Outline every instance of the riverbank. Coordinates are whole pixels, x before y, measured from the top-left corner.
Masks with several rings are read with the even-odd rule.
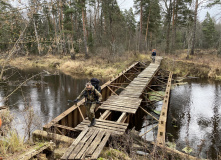
[[[221,66],[220,64],[221,60],[221,56],[219,56],[215,54],[209,53],[213,51],[206,50],[204,51],[200,50],[196,50],[195,55],[189,56],[189,58],[186,58],[187,56],[184,49],[183,51],[179,51],[174,55],[165,55],[161,67],[167,70],[173,71],[173,73],[178,75],[179,76],[184,77],[188,76],[192,77],[209,78],[217,80],[221,80]]]
[[[35,69],[45,70],[53,72],[56,70],[58,70],[64,73],[73,77],[82,76],[86,76],[104,78],[110,78],[116,75],[121,72],[126,68],[136,61],[140,61],[145,62],[150,61],[150,55],[144,54],[136,54],[136,55],[132,52],[129,53],[125,53],[122,55],[116,55],[111,58],[110,59],[110,55],[96,55],[86,60],[85,61],[84,54],[76,54],[76,60],[71,60],[70,54],[62,57],[53,55],[39,56],[23,56],[14,58],[9,61],[8,66],[14,67],[18,68],[22,70]],[[187,59],[186,50],[179,50],[181,51],[176,51],[176,53],[172,55],[160,55],[165,57],[162,63],[162,68],[168,70],[173,71],[173,73],[183,77],[188,76],[204,78],[210,78],[214,79],[221,80],[221,65],[219,65],[221,57],[217,56],[214,51],[206,50],[196,50],[195,55],[191,56]],[[4,59],[0,59],[0,66],[3,66]]]
[[[26,56],[18,57],[11,59],[7,65],[13,67],[23,70],[38,68],[50,71],[59,70],[67,75],[75,76],[79,76],[83,75],[86,76],[90,76],[104,78],[110,78],[116,75],[121,72],[126,68],[136,61],[141,61],[145,62],[150,61],[150,55],[140,54],[135,55],[131,52],[132,53],[125,53],[125,54],[121,56],[117,55],[116,56],[115,58],[105,58],[102,56],[96,56],[89,58],[91,59],[85,60],[85,59],[83,54],[77,54],[76,56],[76,60],[71,60],[71,56],[63,56],[61,59],[60,56],[49,55],[43,56]],[[0,66],[2,66],[4,61],[4,59],[0,59]]]

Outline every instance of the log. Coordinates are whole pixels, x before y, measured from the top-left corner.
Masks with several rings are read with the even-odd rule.
[[[35,142],[36,141],[46,140],[50,141],[51,140],[62,143],[68,145],[68,146],[72,144],[75,139],[65,136],[57,134],[44,131],[40,130],[36,130],[32,133],[33,137],[33,141]]]

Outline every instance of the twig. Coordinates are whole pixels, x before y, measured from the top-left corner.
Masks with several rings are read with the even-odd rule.
[[[42,74],[42,72],[40,73],[35,75],[27,79],[23,82],[12,92],[7,96],[0,101],[0,102],[4,101],[9,97],[16,91],[24,84],[28,81],[37,76],[41,74]]]

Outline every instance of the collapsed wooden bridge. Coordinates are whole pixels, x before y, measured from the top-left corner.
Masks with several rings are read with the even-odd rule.
[[[149,91],[154,91],[153,87],[166,87],[166,95],[156,94],[163,102],[163,108],[159,120],[155,118],[159,123],[159,131],[157,137],[158,144],[165,144],[165,136],[167,113],[167,109],[172,77],[172,73],[160,69],[161,57],[157,57],[155,64],[150,62],[149,66],[140,62],[135,63],[126,70],[119,74],[117,78],[109,81],[101,86],[102,92],[103,104],[96,109],[96,125],[92,127],[88,127],[89,121],[86,116],[86,112],[84,106],[84,100],[81,100],[77,105],[70,108],[57,117],[48,124],[43,127],[45,131],[76,138],[75,139],[61,159],[83,159],[87,158],[92,159],[97,159],[104,146],[105,146],[111,135],[123,135],[127,129],[133,126],[137,118],[138,110],[149,114],[151,114],[144,109],[145,106],[153,104],[157,102],[149,99]]]

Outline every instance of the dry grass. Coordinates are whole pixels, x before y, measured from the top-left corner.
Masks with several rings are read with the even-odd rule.
[[[23,140],[19,137],[17,132],[15,130],[11,130],[7,135],[8,136],[3,137],[0,141],[1,142],[0,145],[0,152],[2,155],[0,156],[4,156],[8,155],[7,156],[11,154],[15,154],[13,153],[20,151],[24,149],[23,144]]]
[[[23,140],[20,138],[15,130],[13,130],[11,124],[12,126],[13,117],[8,109],[5,109],[0,111],[0,116],[2,120],[3,125],[2,125],[1,129],[3,137],[2,135],[0,138],[0,157],[8,155],[9,153],[12,154],[15,152],[20,151],[22,148],[23,150]]]
[[[61,59],[60,56],[49,55],[45,56],[31,56],[17,57],[9,61],[9,65],[24,70],[24,69],[39,68],[50,70],[51,69],[58,69],[66,74],[73,76],[78,75],[96,76],[105,78],[109,78],[114,76],[115,75],[116,75],[122,71],[134,62],[137,61],[145,61],[145,62],[150,60],[150,56],[148,56],[144,54],[140,54],[134,55],[134,53],[132,52],[126,52],[126,53],[119,55],[111,55],[107,53],[101,53],[94,56],[91,55],[90,59],[85,60],[84,55],[82,54],[77,54],[76,56],[76,60],[72,60],[71,61],[70,56],[63,56]],[[0,60],[0,65],[4,64],[3,63],[3,59]]]
[[[0,110],[0,117],[2,120],[3,125],[2,126],[0,130],[0,134],[1,136],[1,131],[3,135],[7,134],[10,130],[11,128],[11,124],[13,119],[13,115],[10,113],[9,109],[5,108],[7,109]]]
[[[193,69],[198,69],[199,72],[206,72],[207,76],[206,77],[218,79],[220,79],[221,73],[221,66],[220,64],[221,60],[221,56],[219,56],[215,53],[218,51],[214,50],[196,50],[194,55],[189,56],[189,58],[187,58],[187,50],[178,50],[175,55],[168,55],[164,56],[169,59],[168,60],[173,62],[174,63],[179,63],[179,62],[183,63],[187,66],[191,66],[196,67]],[[208,71],[206,71],[202,68],[208,68]],[[191,69],[192,69],[192,67],[188,67]],[[178,70],[180,69],[178,68],[175,69]],[[191,70],[188,71],[191,72]],[[180,71],[176,71],[178,72]],[[196,76],[198,76],[197,74]]]

